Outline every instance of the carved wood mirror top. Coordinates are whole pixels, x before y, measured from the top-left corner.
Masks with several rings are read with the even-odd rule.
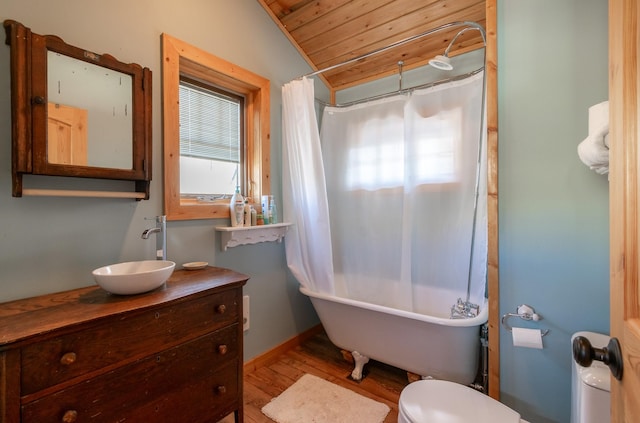
[[[137,64],[126,64],[105,53],[101,55],[67,44],[57,36],[36,34],[22,24],[7,19],[4,23],[7,43],[11,48],[12,154],[13,195],[20,198],[23,193],[22,178],[24,174],[127,180],[135,182],[135,199],[148,199],[151,174],[151,71]]]

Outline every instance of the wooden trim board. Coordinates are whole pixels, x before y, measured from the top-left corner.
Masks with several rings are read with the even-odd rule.
[[[275,361],[284,353],[300,345],[306,341],[324,330],[321,324],[315,326],[293,337],[281,344],[256,357],[255,357],[244,363],[244,372],[245,374],[253,372],[262,367],[264,367]]]

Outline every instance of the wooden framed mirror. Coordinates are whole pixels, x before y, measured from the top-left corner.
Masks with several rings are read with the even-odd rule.
[[[135,181],[133,193],[120,193],[127,198],[148,199],[152,172],[151,149],[151,82],[151,71],[137,64],[126,64],[105,53],[101,55],[67,44],[57,36],[36,34],[22,24],[8,19],[4,23],[6,34],[6,44],[10,45],[12,121],[12,196],[19,197],[30,192],[22,187],[24,174],[124,180]]]

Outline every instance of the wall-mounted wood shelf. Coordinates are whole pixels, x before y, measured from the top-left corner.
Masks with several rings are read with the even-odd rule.
[[[262,242],[273,241],[282,242],[287,230],[291,223],[279,223],[273,224],[245,227],[225,227],[219,226],[214,229],[221,233],[221,247],[224,252],[227,248],[232,247],[249,244],[254,244]]]

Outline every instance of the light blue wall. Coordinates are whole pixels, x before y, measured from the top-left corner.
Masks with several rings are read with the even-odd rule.
[[[150,68],[153,73],[153,177],[150,200],[138,202],[122,199],[11,197],[11,159],[9,49],[3,42],[0,48],[0,302],[94,284],[90,270],[113,262],[154,258],[155,241],[140,239],[141,232],[154,223],[144,220],[163,213],[161,53],[160,35],[165,32],[271,80],[271,149],[273,193],[281,199],[281,84],[311,70],[256,0],[149,0],[96,2],[81,0],[3,0],[0,6],[0,20],[13,19],[29,27],[38,34],[56,34],[70,44],[99,53],[110,53],[123,62],[135,62]],[[168,223],[168,258],[178,263],[203,259],[215,265],[234,269],[251,276],[244,292],[251,297],[251,330],[245,334],[245,359],[252,358],[318,323],[317,317],[307,298],[297,292],[297,283],[287,270],[284,255],[284,244],[268,243],[232,248],[223,253],[214,226],[228,224],[228,220],[198,220]]]
[[[501,400],[532,422],[568,422],[570,417],[571,359],[570,336],[577,331],[584,330],[609,333],[609,298],[608,177],[596,174],[579,160],[575,149],[588,133],[588,107],[608,98],[607,0],[498,0],[499,174],[499,231],[500,313],[514,312],[519,304],[526,303],[534,307],[544,318],[535,327],[550,329],[542,350],[514,348],[509,331],[501,330]],[[513,318],[512,324],[526,326]]]

